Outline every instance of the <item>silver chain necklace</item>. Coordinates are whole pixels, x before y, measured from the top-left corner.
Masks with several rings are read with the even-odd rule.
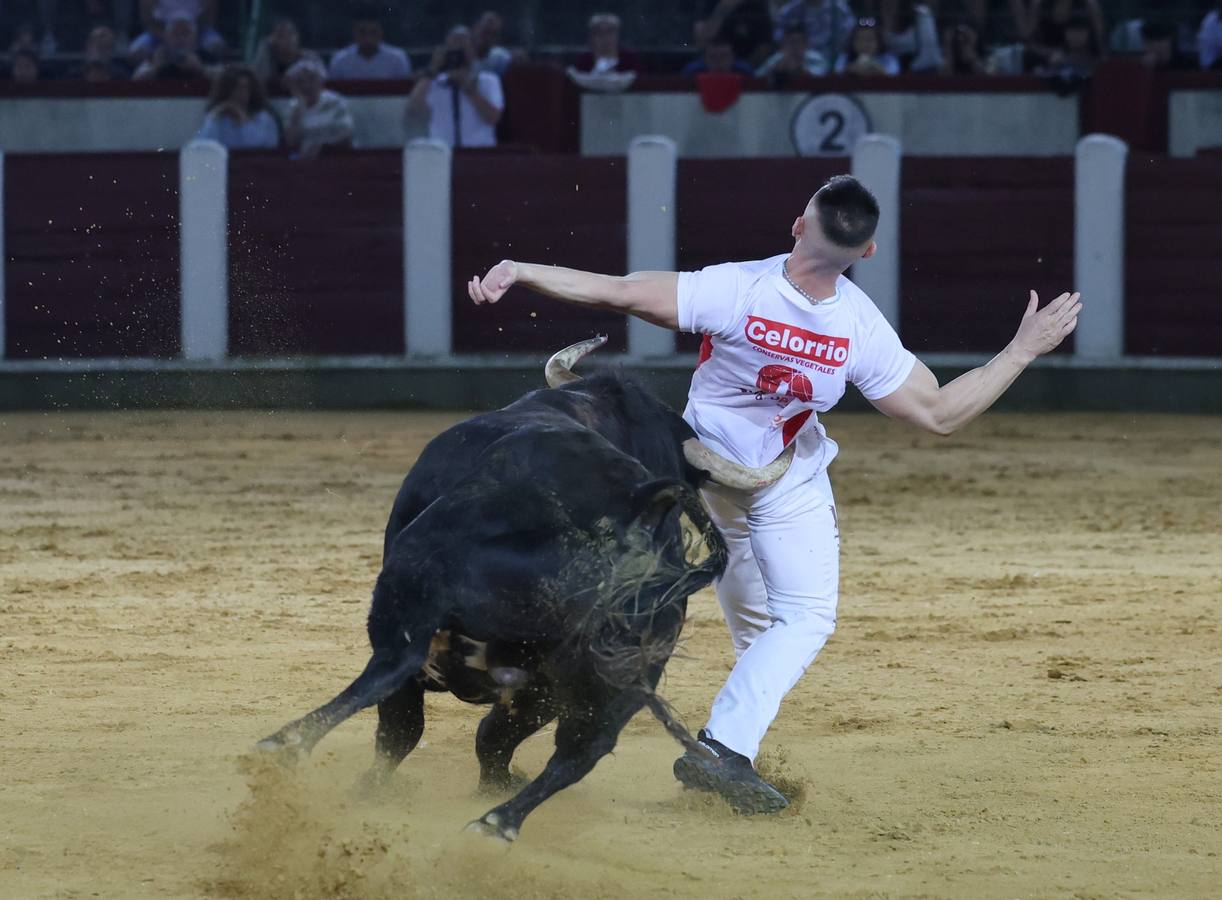
[[[790,276],[788,272],[787,260],[784,260],[782,266],[783,277],[789,285],[811,304],[816,305],[822,302],[812,296],[796,283]]]

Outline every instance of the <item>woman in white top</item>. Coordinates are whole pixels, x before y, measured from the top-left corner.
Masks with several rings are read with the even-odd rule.
[[[251,68],[241,65],[231,65],[224,68],[214,84],[207,104],[205,118],[197,137],[215,140],[230,149],[267,149],[279,147],[281,138],[279,123],[269,106],[261,84]]]
[[[326,147],[351,148],[354,130],[354,121],[346,99],[333,91],[323,89],[326,71],[319,61],[307,58],[298,61],[285,72],[284,80],[293,97],[286,127],[286,142],[300,158],[314,158]]]

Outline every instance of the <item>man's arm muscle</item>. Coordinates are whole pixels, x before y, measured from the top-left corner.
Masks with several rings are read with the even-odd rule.
[[[468,294],[475,303],[496,303],[512,284],[520,283],[537,291],[575,305],[623,312],[672,330],[677,330],[677,272],[644,271],[622,276],[611,276],[560,267],[515,262],[506,260],[493,267],[484,278],[474,277],[468,283]]]

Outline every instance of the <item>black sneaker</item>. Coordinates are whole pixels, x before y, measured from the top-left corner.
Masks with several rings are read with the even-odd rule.
[[[731,750],[701,730],[698,735],[699,743],[714,755],[712,759],[687,752],[674,763],[674,775],[685,787],[719,794],[738,812],[747,814],[779,812],[789,805],[788,799],[756,772],[748,758]]]

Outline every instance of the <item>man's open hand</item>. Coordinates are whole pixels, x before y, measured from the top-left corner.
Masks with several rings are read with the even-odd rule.
[[[518,275],[518,267],[515,262],[508,260],[503,260],[489,270],[482,280],[477,276],[473,277],[468,283],[468,294],[476,304],[497,302],[517,279]]]
[[[1039,298],[1035,291],[1030,291],[1030,300],[1011,346],[1026,363],[1053,350],[1075,329],[1082,306],[1079,293],[1063,293],[1042,309],[1038,309]]]

